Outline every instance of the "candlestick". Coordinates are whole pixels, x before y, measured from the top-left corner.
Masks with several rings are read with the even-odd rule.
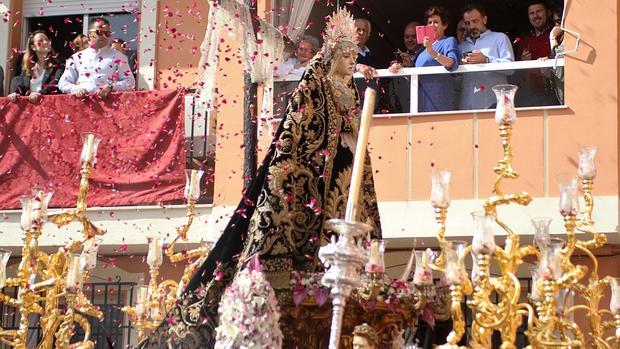
[[[376,96],[376,91],[370,88],[366,88],[362,113],[361,118],[360,125],[354,158],[351,181],[345,216],[345,220],[350,221],[355,221],[359,199],[360,187],[362,180],[366,154],[366,149],[368,141],[368,136],[373,115]]]

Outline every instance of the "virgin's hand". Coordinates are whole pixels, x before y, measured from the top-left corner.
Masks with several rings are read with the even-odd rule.
[[[41,94],[36,92],[32,92],[28,97],[29,101],[34,104],[38,103],[41,99]]]
[[[10,102],[16,102],[19,96],[19,94],[18,94],[14,92],[14,93],[9,94],[7,97]]]

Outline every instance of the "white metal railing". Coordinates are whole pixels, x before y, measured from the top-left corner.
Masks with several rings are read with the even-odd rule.
[[[387,69],[377,69],[375,77],[383,78],[408,77],[410,86],[409,97],[409,113],[379,114],[375,114],[375,117],[389,117],[415,115],[427,115],[465,113],[480,112],[489,110],[457,110],[437,112],[418,112],[418,95],[419,77],[427,75],[450,74],[462,74],[486,72],[501,71],[512,71],[510,75],[515,71],[521,70],[544,69],[563,67],[565,63],[563,58],[556,58],[558,59],[522,61],[495,63],[459,65],[457,69],[453,71],[449,71],[440,66],[404,68],[396,73],[392,73]],[[565,106],[548,106],[524,107],[517,109],[551,109]],[[363,78],[362,73],[354,73],[354,79]],[[290,82],[294,80],[284,80],[282,79],[275,82]]]

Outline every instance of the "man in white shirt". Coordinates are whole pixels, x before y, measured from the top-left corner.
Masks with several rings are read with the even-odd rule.
[[[489,31],[486,26],[487,18],[484,8],[479,5],[467,5],[463,10],[463,18],[469,34],[459,47],[463,55],[462,64],[477,64],[507,62],[514,61],[514,54],[510,40],[504,33]],[[486,109],[493,107],[496,102],[495,96],[491,88],[498,84],[506,84],[508,75],[513,72],[480,72],[463,74],[460,108],[464,110]]]
[[[281,79],[287,81],[299,81],[301,78],[309,62],[313,58],[320,46],[318,39],[309,35],[304,35],[295,51],[295,56],[288,59],[283,63],[278,66],[274,74],[277,79]]]
[[[126,56],[110,48],[108,44],[108,38],[112,35],[109,22],[103,18],[97,18],[90,23],[88,36],[90,47],[74,54],[67,60],[65,70],[59,81],[58,87],[62,92],[71,94],[79,98],[83,98],[90,94],[94,94],[103,99],[107,97],[111,91],[126,91],[135,89],[135,79],[133,75]]]

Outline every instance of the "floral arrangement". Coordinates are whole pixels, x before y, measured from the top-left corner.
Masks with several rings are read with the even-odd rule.
[[[222,297],[219,309],[220,319],[216,332],[216,349],[223,349],[242,348],[247,349],[282,348],[283,335],[279,325],[280,314],[274,291],[259,268],[250,268],[242,270],[235,278],[233,282],[227,289]]]
[[[293,295],[293,301],[295,305],[301,304],[307,296],[314,297],[317,305],[322,306],[328,299],[330,290],[320,283],[324,273],[303,273],[295,271],[291,274],[290,284]],[[415,302],[415,289],[409,283],[398,280],[385,277],[382,288],[377,296],[376,301],[369,305],[372,307],[377,302],[384,302],[389,308],[393,309],[401,302]],[[352,297],[365,306],[372,302],[363,301],[358,294],[357,290],[353,290]]]
[[[293,301],[296,306],[302,303],[307,296],[314,297],[317,305],[322,306],[327,300],[330,292],[329,288],[322,285],[321,280],[323,276],[323,273],[302,273],[294,270],[291,274],[290,284],[293,295]]]

